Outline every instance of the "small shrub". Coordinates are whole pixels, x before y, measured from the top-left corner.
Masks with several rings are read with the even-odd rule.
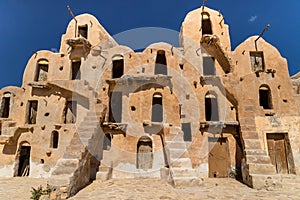
[[[39,200],[42,195],[49,195],[51,192],[51,190],[48,184],[47,186],[44,190],[43,188],[44,187],[40,185],[37,189],[32,187],[31,194],[32,194],[31,199],[35,200]]]

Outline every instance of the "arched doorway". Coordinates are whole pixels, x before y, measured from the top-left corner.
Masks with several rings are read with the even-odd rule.
[[[202,15],[202,35],[207,35],[205,34],[211,35],[213,34],[211,21],[210,18],[209,14],[205,12],[203,12]]]
[[[30,170],[30,155],[31,147],[29,143],[25,142],[26,143],[21,144],[19,149],[19,153],[18,162],[19,163],[18,167],[17,176],[21,176],[21,177],[25,176],[29,176]]]
[[[152,168],[153,160],[153,156],[152,141],[149,137],[145,136],[144,136],[140,138],[137,144],[137,169],[150,169]]]
[[[272,98],[271,91],[269,87],[270,86],[265,85],[261,85],[263,86],[260,86],[259,91],[259,100],[260,106],[264,108],[265,109],[272,109],[273,107],[272,102]]]
[[[219,116],[218,105],[217,96],[215,94],[208,92],[205,97],[205,109],[206,121],[219,121]]]
[[[162,99],[162,95],[160,93],[156,93],[153,95],[152,106],[152,122],[162,122],[163,120],[163,110]]]
[[[155,65],[155,75],[161,74],[162,75],[167,75],[167,61],[165,53],[165,51],[161,50],[160,49],[157,53]]]
[[[112,77],[113,79],[117,78],[121,78],[124,73],[124,57],[121,55],[115,55],[112,59],[113,66],[112,67]]]
[[[49,64],[48,60],[44,59],[42,59],[38,61],[37,66],[35,78],[35,81],[39,82],[40,81],[47,81],[48,73]]]

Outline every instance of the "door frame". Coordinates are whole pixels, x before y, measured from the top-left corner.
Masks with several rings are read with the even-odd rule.
[[[265,132],[265,148],[268,155],[269,156],[268,139],[268,134],[282,134],[284,135],[284,139],[285,151],[287,162],[288,174],[296,174],[296,170],[295,165],[294,158],[291,146],[289,137],[289,133],[285,131],[267,131],[269,132]],[[277,173],[277,168],[276,171]],[[275,167],[276,169],[276,166]]]

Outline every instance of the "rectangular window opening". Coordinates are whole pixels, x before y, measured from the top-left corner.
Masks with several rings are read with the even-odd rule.
[[[86,25],[82,26],[80,26],[78,27],[78,31],[79,37],[82,37],[86,39],[88,38],[88,26]]]
[[[72,75],[71,79],[72,78],[71,80],[80,80],[81,78],[80,65],[81,67],[81,61],[72,61]]]
[[[204,56],[203,59],[203,74],[204,76],[208,76],[210,75],[215,76],[216,74],[215,63],[215,59],[214,57]]]
[[[255,51],[257,52],[250,52],[251,67],[252,71],[257,72],[263,71],[265,70],[265,66],[263,52]]]
[[[27,116],[28,116],[27,121],[28,124],[36,124],[37,113],[38,107],[38,101],[34,100],[35,101],[29,101],[29,104]]]

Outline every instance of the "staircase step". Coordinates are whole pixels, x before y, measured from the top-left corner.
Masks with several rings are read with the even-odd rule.
[[[243,139],[259,139],[258,136],[257,132],[255,131],[247,131],[243,132],[243,130],[241,134]]]
[[[170,166],[175,167],[191,168],[192,168],[192,164],[190,158],[179,158],[177,159],[171,159],[170,162]]]
[[[170,160],[172,160],[185,157],[187,155],[185,155],[187,151],[188,150],[182,149],[169,149],[169,152]]]
[[[183,140],[183,134],[179,133],[177,134],[169,134],[166,138],[167,141],[180,142],[184,141]]]
[[[174,178],[175,177],[192,177],[196,176],[196,171],[194,169],[190,168],[180,168],[172,167],[171,170]]]
[[[267,152],[265,150],[259,149],[246,149],[245,151],[246,155],[267,155]]]
[[[277,174],[276,171],[275,166],[274,166],[271,164],[262,164],[251,163],[247,164],[249,167],[249,173],[252,174],[263,174],[267,175],[269,174],[274,175],[272,174]]]
[[[261,149],[261,145],[259,140],[257,139],[244,139],[245,149]]]
[[[248,155],[246,156],[247,162],[248,163],[252,163],[267,164],[271,164],[271,161],[269,156],[265,155]]]
[[[179,141],[166,141],[166,144],[168,148],[175,148],[182,149],[186,149],[186,145],[185,142]]]
[[[243,124],[245,125],[241,125],[241,131],[244,132],[252,131],[256,131],[256,125],[254,124]]]

